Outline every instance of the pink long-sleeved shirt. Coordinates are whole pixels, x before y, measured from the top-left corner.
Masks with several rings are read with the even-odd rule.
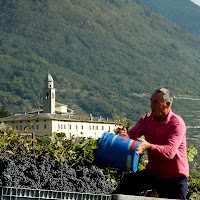
[[[187,158],[186,135],[186,129],[185,124],[182,118],[174,113],[170,110],[166,119],[160,123],[149,113],[143,116],[132,129],[128,132],[129,138],[136,140],[140,136],[144,135],[146,140],[147,141],[152,144],[152,148],[148,153],[148,159],[149,161],[147,165],[147,170],[151,172],[155,177],[160,178],[185,177],[189,177],[189,167]]]

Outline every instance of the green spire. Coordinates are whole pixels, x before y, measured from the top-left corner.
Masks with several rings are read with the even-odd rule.
[[[49,72],[48,70],[48,73],[45,78],[45,81],[54,81],[53,78]]]

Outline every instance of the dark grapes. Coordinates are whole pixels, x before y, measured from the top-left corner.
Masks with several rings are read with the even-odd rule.
[[[98,167],[94,166],[90,167],[84,166],[69,167],[66,160],[61,164],[50,157],[48,157],[44,156],[33,157],[35,156],[25,156],[12,160],[4,156],[0,156],[0,186],[14,187],[29,188],[34,189],[55,190],[60,191],[88,193],[99,194],[111,194],[115,189],[113,184],[108,181],[108,176],[103,174],[103,173]]]

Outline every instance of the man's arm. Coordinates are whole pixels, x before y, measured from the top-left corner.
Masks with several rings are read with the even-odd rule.
[[[143,135],[143,129],[145,116],[143,116],[130,131],[127,132],[127,129],[124,127],[120,128],[117,134],[117,135],[131,139],[140,141],[140,142],[137,149],[137,154],[141,154],[144,150],[150,150],[152,145],[153,144],[151,144],[144,139],[139,138]]]
[[[137,138],[137,140],[141,142],[140,143],[138,146],[136,153],[138,154],[142,154],[142,152],[146,150],[150,150],[152,146],[153,145],[145,140],[145,139]],[[128,138],[130,138],[125,127],[122,128],[121,127],[117,133],[117,135]]]

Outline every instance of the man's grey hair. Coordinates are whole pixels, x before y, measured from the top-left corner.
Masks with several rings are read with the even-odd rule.
[[[173,96],[171,92],[168,88],[164,87],[160,87],[158,88],[154,91],[154,93],[158,93],[162,92],[163,93],[163,97],[165,102],[171,102],[171,106],[173,101]]]

